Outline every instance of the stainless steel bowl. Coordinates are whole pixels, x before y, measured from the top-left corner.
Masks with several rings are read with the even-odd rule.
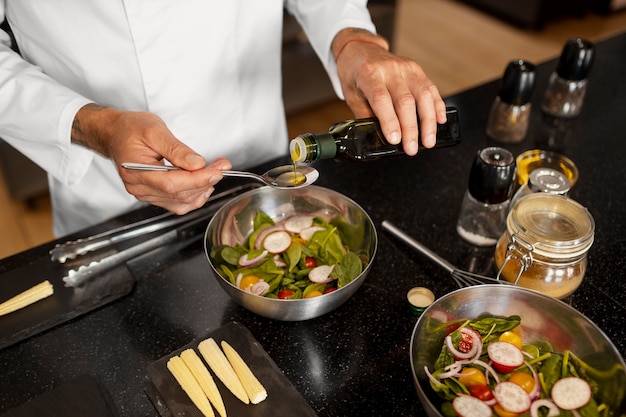
[[[557,351],[569,350],[593,367],[604,372],[605,378],[596,378],[600,385],[600,393],[607,392],[609,387],[626,387],[626,366],[622,357],[610,340],[597,326],[582,314],[570,306],[556,299],[538,292],[520,287],[499,285],[475,286],[458,290],[448,294],[435,301],[423,314],[417,322],[410,342],[412,375],[419,398],[429,417],[443,417],[439,407],[442,401],[433,391],[423,368],[427,365],[431,371],[441,349],[445,335],[445,322],[460,318],[474,318],[483,313],[490,313],[496,315],[519,315],[522,321],[524,344],[539,340],[548,340]],[[626,415],[626,396],[608,395],[602,400],[617,411],[616,416]]]
[[[348,300],[363,283],[370,269],[377,247],[377,234],[373,223],[369,216],[357,203],[336,191],[316,186],[309,186],[304,188],[286,190],[269,187],[263,187],[244,193],[224,205],[210,221],[205,234],[205,252],[217,280],[224,290],[241,306],[257,314],[268,318],[286,321],[297,321],[311,319],[332,311]],[[333,292],[312,298],[292,300],[273,299],[248,293],[233,285],[219,274],[211,258],[211,248],[217,245],[232,245],[242,242],[253,230],[253,221],[257,210],[261,210],[277,221],[294,214],[313,214],[328,219],[339,217],[349,226],[342,232],[351,251],[367,253],[369,261],[362,273],[349,284]]]

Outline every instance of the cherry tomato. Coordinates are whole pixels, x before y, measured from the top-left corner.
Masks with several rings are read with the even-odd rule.
[[[486,380],[485,376],[483,372],[477,368],[471,367],[464,367],[458,379],[459,382],[464,385],[468,388],[478,385],[486,385]]]
[[[462,337],[458,345],[458,350],[461,352],[466,353],[471,351],[473,346],[474,341],[473,343],[472,335],[467,332],[461,332]],[[471,332],[478,334],[475,330],[471,329],[467,329]]]
[[[280,299],[287,299],[294,295],[295,293],[294,291],[287,289],[282,289],[284,290],[280,290],[277,294],[277,297]]]
[[[248,275],[248,276],[243,277],[239,285],[239,289],[245,290],[260,281],[260,278],[256,276],[252,275]]]
[[[510,382],[514,383],[519,386],[523,388],[526,392],[530,394],[533,390],[536,382],[533,376],[527,373],[523,372],[517,372],[512,374],[508,380]]]
[[[479,399],[482,401],[489,401],[493,399],[494,398],[492,390],[487,386],[485,385],[475,385],[469,388],[469,390],[470,394],[474,397]]]
[[[446,327],[446,335],[450,335],[452,333],[460,327],[462,323],[455,323],[457,324],[450,325]]]
[[[323,292],[323,294],[327,294],[337,290],[337,287],[330,287],[326,288]]]
[[[522,338],[516,333],[512,331],[507,331],[503,333],[502,333],[499,338],[498,340],[502,342],[507,342],[515,346],[519,349],[522,349]]]
[[[305,259],[305,267],[311,269],[316,267],[317,265],[315,258],[308,256]]]
[[[319,296],[320,296],[323,294],[319,291],[316,290],[308,292],[305,296],[305,298],[313,298]]]
[[[499,404],[495,404],[494,406],[493,404],[493,410],[497,416],[502,417],[516,417],[520,414],[510,412],[501,407]]]

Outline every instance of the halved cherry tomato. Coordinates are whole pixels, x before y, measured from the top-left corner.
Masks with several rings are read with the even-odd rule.
[[[510,382],[514,383],[519,386],[523,388],[528,394],[532,393],[536,382],[533,376],[527,373],[523,372],[517,372],[512,374],[508,380]]]
[[[311,269],[316,267],[317,265],[316,259],[310,256],[307,256],[305,259],[305,267]]]
[[[483,372],[477,368],[467,366],[463,368],[458,378],[459,382],[464,385],[468,388],[478,385],[487,385],[486,378]]]
[[[305,298],[313,298],[319,296],[320,296],[323,294],[319,291],[316,290],[308,292],[305,296]]]
[[[248,275],[248,276],[243,277],[240,283],[239,288],[243,290],[245,290],[260,281],[260,278],[256,276],[252,275]]]
[[[507,342],[515,346],[519,349],[522,349],[522,338],[516,333],[512,331],[507,331],[503,333],[502,333],[498,339],[499,341],[503,342]]]
[[[475,385],[469,388],[469,390],[470,394],[474,397],[479,399],[482,401],[489,401],[493,399],[494,398],[492,390],[487,386],[485,385]]]
[[[283,289],[283,290],[278,291],[277,296],[280,299],[287,299],[295,294],[295,292],[291,290],[287,289]]]
[[[479,338],[481,336],[475,330],[467,328],[468,332],[461,332],[461,339],[459,342],[458,346],[458,350],[461,352],[466,353],[471,351],[474,343],[472,336],[470,332],[477,334]]]

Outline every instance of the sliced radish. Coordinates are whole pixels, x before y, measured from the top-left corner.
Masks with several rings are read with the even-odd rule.
[[[492,417],[492,411],[491,407],[486,404],[482,401],[474,397],[467,395],[460,395],[453,399],[452,405],[456,413],[461,417]]]
[[[281,253],[288,249],[292,242],[289,233],[283,230],[270,233],[264,238],[263,243],[263,248],[273,254]]]
[[[509,373],[524,364],[524,355],[520,349],[510,343],[497,341],[490,343],[487,348],[487,351],[489,358],[492,362],[494,368],[501,373]]]
[[[555,404],[562,409],[567,410],[574,410],[582,407],[590,401],[592,394],[591,388],[588,382],[578,377],[568,377],[558,380],[553,386],[551,392],[551,397]]]
[[[327,283],[333,280],[330,276],[331,273],[334,268],[334,265],[322,265],[314,268],[310,270],[308,276],[309,280],[315,283]]]
[[[311,239],[311,238],[315,232],[325,230],[325,228],[320,226],[312,226],[302,229],[300,232],[300,237],[305,240],[307,241]]]
[[[288,232],[295,233],[300,233],[304,229],[312,226],[314,217],[306,215],[295,215],[286,219],[284,223],[284,227]]]
[[[495,396],[497,402],[504,410],[518,414],[528,411],[531,405],[531,399],[527,392],[520,386],[511,382],[506,381],[496,384],[493,390],[494,398]]]
[[[255,249],[260,249],[262,246],[264,239],[270,234],[277,231],[283,231],[284,229],[283,225],[282,224],[278,224],[266,228],[260,232],[255,241],[254,245]]]
[[[547,417],[555,417],[560,415],[560,411],[558,407],[551,401],[547,399],[540,399],[533,402],[530,408],[530,413],[531,417],[538,417],[539,415],[538,410],[543,407],[548,408],[548,412]]]
[[[260,263],[265,257],[268,253],[268,252],[269,251],[265,250],[262,252],[257,256],[251,259],[248,258],[248,254],[245,254],[241,256],[238,262],[240,266],[245,267],[249,267],[254,266]]]

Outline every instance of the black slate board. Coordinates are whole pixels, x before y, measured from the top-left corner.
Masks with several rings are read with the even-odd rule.
[[[115,417],[119,415],[109,393],[98,379],[89,375],[82,375],[76,378],[64,383],[56,388],[43,394],[24,404],[1,414],[0,417],[86,417]]]
[[[4,348],[65,322],[111,302],[131,292],[135,284],[134,278],[126,266],[119,266],[76,287],[66,287],[62,279],[67,271],[67,267],[51,261],[49,257],[42,257],[27,265],[0,274],[0,302],[5,301],[45,280],[49,280],[55,290],[53,295],[28,306],[24,308],[0,317],[0,349]]]
[[[184,349],[194,348],[198,354],[197,347],[200,342],[210,337],[214,338],[219,345],[222,340],[226,341],[239,353],[268,392],[267,398],[259,404],[245,404],[239,400],[212,374],[224,401],[226,412],[229,416],[268,417],[315,417],[315,413],[246,327],[237,322],[230,322],[208,334],[206,337],[196,340],[149,365],[148,372],[150,378],[156,388],[157,393],[150,390],[146,391],[151,400],[163,417],[171,415],[178,416],[203,417],[201,412],[196,408],[171,374],[167,368],[167,361],[173,356],[180,354]],[[165,404],[171,414],[162,411],[156,404]]]

